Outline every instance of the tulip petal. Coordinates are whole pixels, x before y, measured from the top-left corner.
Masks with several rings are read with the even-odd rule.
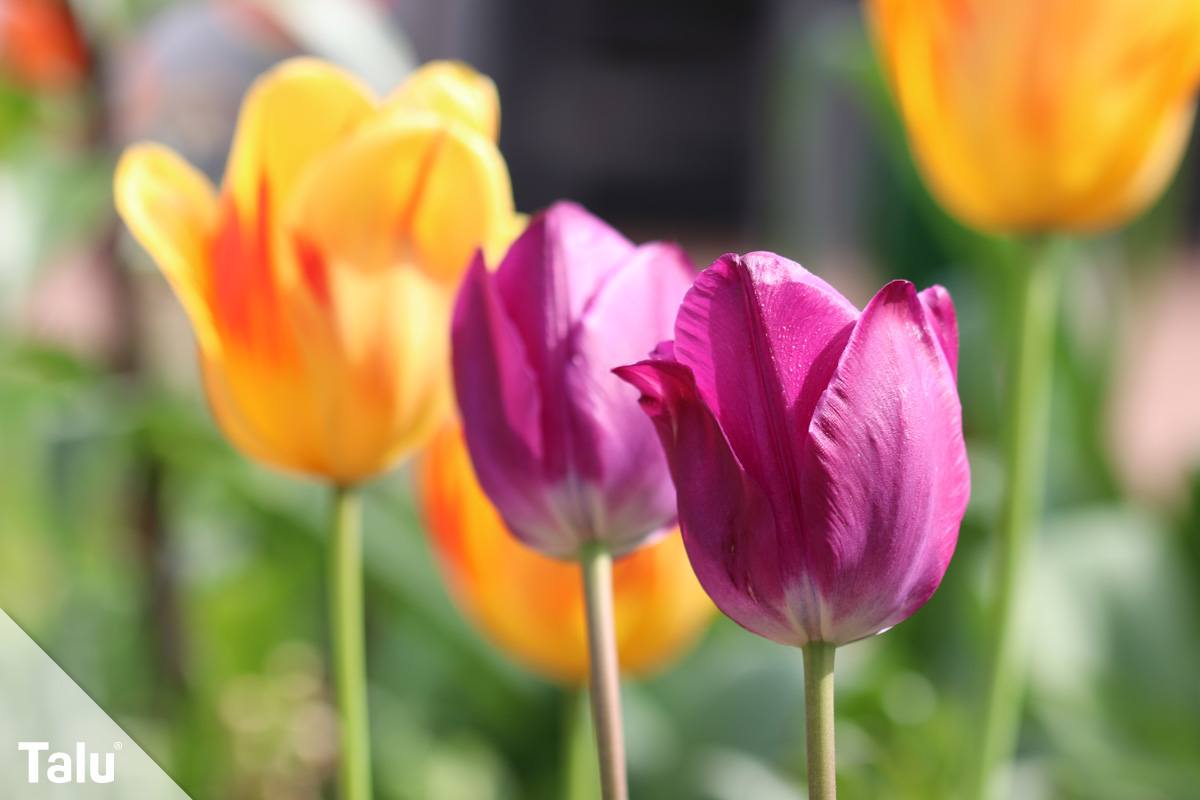
[[[438,142],[436,153],[428,167],[428,175],[420,201],[414,208],[413,225],[413,242],[424,268],[432,276],[449,285],[457,285],[476,249],[482,247],[489,256],[502,251],[510,242],[517,231],[511,183],[506,163],[492,140],[462,125],[451,124]]]
[[[681,301],[693,279],[692,263],[678,246],[656,243],[643,246],[603,284],[577,325],[568,347],[571,356],[565,363],[565,383],[571,410],[570,438],[577,465],[593,460],[589,477],[600,482],[605,501],[595,506],[609,517],[594,523],[599,535],[620,550],[622,544],[635,545],[648,533],[659,529],[675,515],[675,491],[661,476],[665,474],[664,457],[653,428],[635,402],[636,392],[611,372],[616,367],[645,357],[654,338],[669,335]]]
[[[493,144],[462,126],[448,124],[428,115],[372,122],[314,166],[296,190],[286,218],[291,229],[304,232],[309,245],[322,253],[327,262],[346,268],[364,270],[414,267],[447,286],[455,283],[467,267],[475,249],[501,235],[510,235],[513,212],[507,169]]]
[[[450,401],[448,330],[452,297],[447,289],[416,270],[341,270],[327,274],[328,292],[325,302],[294,291],[289,306],[295,329],[303,332],[296,343],[310,389],[305,400],[320,409],[320,418],[331,421],[322,428],[321,452],[327,456],[331,473],[343,478],[356,478],[378,472],[421,445],[443,420]]]
[[[295,397],[293,390],[300,382],[295,372],[263,369],[241,350],[229,350],[216,358],[202,353],[200,363],[206,398],[221,429],[233,444],[247,456],[281,469],[319,475],[329,475],[326,461],[321,457],[310,433],[314,428],[311,402],[307,396]]]
[[[220,347],[209,304],[211,284],[208,262],[211,243],[217,223],[217,205],[213,188],[207,178],[170,150],[157,145],[141,144],[129,148],[118,163],[114,181],[116,205],[121,216],[133,234],[154,259],[169,281],[190,319],[201,347],[207,352],[214,352]]]
[[[563,527],[554,523],[557,511],[544,489],[542,414],[537,382],[522,342],[499,297],[494,278],[488,271],[481,256],[476,257],[459,292],[452,323],[452,359],[456,394],[462,417],[464,433],[480,484],[499,509],[512,532],[537,549],[551,555],[573,555],[563,551]]]
[[[800,442],[804,442],[812,412],[835,367],[859,312],[831,287],[796,263],[770,253],[753,253],[746,256],[726,255],[700,275],[678,312],[674,350],[677,360],[692,370],[700,397],[716,418],[739,462],[768,497],[778,529],[794,533],[803,530],[799,505]],[[779,542],[779,557],[786,574],[802,574],[804,561],[801,539],[795,535]]]
[[[777,541],[779,534],[760,487],[743,469],[716,420],[701,399],[693,374],[686,366],[672,361],[646,360],[614,371],[642,393],[640,404],[658,431],[678,494],[679,521],[688,555],[700,583],[721,611],[746,629],[781,643],[799,645],[806,643],[805,633],[788,619],[782,601],[785,596],[784,572],[773,550],[748,537],[762,537]]]
[[[948,361],[952,374],[957,378],[959,340],[956,311],[949,292],[941,285],[934,285],[920,292],[918,296],[930,317],[931,324],[936,332],[940,346]]]
[[[567,463],[574,424],[569,406],[565,355],[571,346],[575,323],[601,284],[632,257],[636,247],[610,227],[575,204],[559,202],[535,218],[515,242],[495,273],[495,286],[514,327],[541,392],[541,427],[546,444],[542,452],[548,477],[564,477],[571,465]],[[589,478],[598,474],[599,462],[579,465]],[[586,459],[591,451],[574,454]]]
[[[1191,135],[1197,86],[1200,81],[1200,14],[1195,3],[1184,0],[1165,0],[1150,7],[1138,2],[1106,2],[1091,10],[1089,30],[1108,46],[1096,49],[1103,56],[1076,57],[1077,70],[1063,70],[1067,76],[1059,90],[1061,101],[1056,167],[1075,181],[1058,180],[1064,186],[1056,199],[1062,204],[1060,226],[1086,230],[1109,227],[1138,213],[1159,197],[1175,173]],[[1062,13],[1048,34],[1039,26],[1041,46],[1061,50],[1064,38],[1053,33],[1075,23],[1075,14]]]
[[[1100,176],[1086,194],[1076,199],[1063,210],[1064,222],[1082,230],[1097,230],[1112,226],[1113,222],[1131,219],[1148,207],[1163,193],[1174,177],[1191,140],[1196,112],[1195,104],[1190,95],[1163,113],[1155,125],[1136,125],[1112,159],[1113,167],[1108,173]]]
[[[284,62],[259,78],[247,95],[240,113],[225,178],[225,189],[232,194],[238,214],[253,223],[261,213],[272,219],[307,168],[375,112],[375,102],[369,90],[350,74],[330,64],[311,58],[295,58]]]
[[[243,347],[225,347],[220,358],[203,360],[205,385],[213,411],[227,435],[242,450],[260,461],[350,484],[383,471],[422,444],[443,420],[450,403],[447,330],[451,299],[446,288],[413,269],[369,272],[341,271],[328,274],[328,299],[323,305],[292,286],[281,305],[280,326],[289,333],[287,358],[264,360],[257,351]]]
[[[491,141],[496,141],[498,134],[500,110],[498,92],[492,80],[464,63],[453,61],[433,61],[424,65],[411,74],[401,86],[385,100],[381,110],[385,115],[410,113],[414,111],[432,112],[444,119],[457,121],[476,131]]]
[[[933,325],[912,285],[899,280],[884,287],[868,305],[844,350],[835,373],[813,414],[802,474],[803,509],[810,570],[824,599],[822,637],[840,644],[877,633],[905,619],[933,595],[949,563],[969,493],[969,472],[962,435],[961,410],[952,374]]]

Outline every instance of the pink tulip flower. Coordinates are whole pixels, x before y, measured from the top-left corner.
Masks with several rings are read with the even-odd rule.
[[[674,487],[652,426],[638,408],[636,392],[611,373],[615,367],[643,356],[670,333],[675,313],[694,276],[694,268],[679,247],[656,242],[638,247],[577,205],[560,202],[533,219],[493,273],[478,255],[460,289],[452,327],[453,371],[467,445],[481,486],[516,537],[545,554],[562,559],[576,559],[585,545],[598,544],[618,556],[673,525],[676,514]]]
[[[895,281],[882,288],[861,313],[832,287],[797,264],[772,253],[724,256],[701,274],[679,308],[673,341],[662,344],[651,358],[615,371],[642,392],[641,406],[655,424],[677,487],[680,522],[690,560],[704,588],[724,613],[754,633],[788,645],[844,644],[882,632],[912,615],[937,589],[954,551],[970,485],[956,380],[958,338],[955,310],[947,292],[938,285],[919,293],[909,282]]]

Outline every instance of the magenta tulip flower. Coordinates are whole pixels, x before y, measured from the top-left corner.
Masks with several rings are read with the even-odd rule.
[[[885,630],[911,615],[934,593],[950,561],[970,487],[956,387],[957,329],[952,301],[941,286],[917,293],[911,283],[896,281],[884,287],[861,313],[836,290],[795,263],[770,253],[723,256],[701,275],[679,309],[674,342],[660,347],[654,358],[616,371],[643,392],[642,407],[656,424],[676,481],[681,522],[689,555],[704,587],[727,615],[751,631],[781,643],[802,646],[813,640],[843,645]]]
[[[702,585],[723,612],[748,630],[776,641],[806,648],[806,675],[817,681],[827,674],[831,721],[833,648],[884,631],[910,616],[932,596],[948,567],[969,493],[969,473],[955,381],[958,339],[954,307],[946,290],[936,286],[919,293],[909,282],[895,281],[882,288],[861,313],[832,287],[793,262],[768,252],[724,256],[701,274],[680,307],[672,342],[661,345],[650,359],[616,371],[642,392],[641,406],[656,425],[677,487],[680,521],[689,557]],[[816,757],[832,759],[832,744],[818,727],[810,730],[810,797],[832,797],[832,768],[813,764],[812,746],[830,748]],[[809,697],[810,718],[823,696]]]
[[[534,218],[492,274],[477,256],[460,290],[453,322],[453,370],[465,437],[480,483],[513,533],[530,546],[552,557],[576,558],[584,544],[597,542],[621,555],[673,524],[676,514],[675,495],[668,468],[651,425],[637,407],[637,392],[611,373],[615,367],[646,355],[672,328],[676,312],[696,273],[686,255],[675,245],[653,243],[638,247],[578,205],[560,202]]]
[[[605,800],[626,797],[615,644],[612,630],[611,559],[637,547],[675,523],[676,501],[670,473],[653,428],[637,406],[638,393],[612,373],[613,368],[643,356],[671,332],[677,309],[694,276],[694,269],[679,247],[656,243],[638,247],[577,205],[560,202],[532,220],[493,274],[478,255],[460,291],[452,323],[453,371],[466,442],[479,482],[514,535],[533,548],[553,557],[580,560],[583,570],[591,662],[593,707]]]

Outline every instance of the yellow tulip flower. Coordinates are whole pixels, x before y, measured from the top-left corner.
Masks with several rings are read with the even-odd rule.
[[[577,564],[553,560],[521,544],[509,532],[478,484],[459,428],[447,427],[435,437],[420,464],[420,497],[435,551],[455,598],[466,612],[502,650],[542,675],[567,684],[582,684],[588,677],[588,649],[581,574]],[[616,562],[613,573],[616,631],[621,667],[630,673],[644,673],[660,667],[692,645],[711,620],[715,609],[692,573],[678,530]]]
[[[499,111],[496,89],[489,79],[460,64],[432,63],[414,73],[392,96],[380,102],[352,76],[324,62],[302,57],[282,63],[258,80],[243,103],[221,191],[169,149],[153,144],[136,144],[123,155],[116,170],[115,193],[119,213],[171,283],[195,330],[208,400],[223,431],[246,454],[268,464],[348,485],[382,472],[433,434],[448,409],[448,324],[453,292],[476,247],[504,248],[518,226],[507,168],[495,145]]]
[[[1189,137],[1200,74],[1200,2],[1188,0],[868,0],[868,8],[883,61],[908,130],[915,158],[934,194],[951,213],[972,226],[994,232],[1087,231],[1116,227],[1139,213],[1160,196],[1176,169]]]

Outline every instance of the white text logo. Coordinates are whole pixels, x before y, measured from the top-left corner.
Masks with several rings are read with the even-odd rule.
[[[47,753],[44,770],[45,780],[55,784],[101,784],[112,783],[115,779],[115,752],[101,753],[89,753],[83,741],[75,743],[74,754],[63,752],[50,752],[50,743],[42,741],[18,742],[18,750],[27,754],[27,783],[38,784],[43,775],[42,754]],[[122,742],[116,742],[113,746],[114,751],[122,750]]]

